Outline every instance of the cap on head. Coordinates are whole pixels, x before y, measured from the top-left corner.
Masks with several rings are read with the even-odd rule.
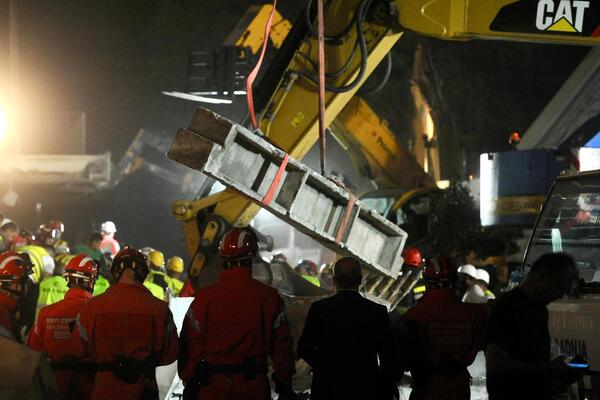
[[[105,233],[115,233],[117,232],[116,225],[111,221],[106,221],[101,224],[101,231]]]
[[[467,275],[474,279],[478,279],[477,274],[477,268],[470,264],[466,264],[459,267],[457,272],[460,273]],[[488,278],[489,280],[489,276],[488,274]]]

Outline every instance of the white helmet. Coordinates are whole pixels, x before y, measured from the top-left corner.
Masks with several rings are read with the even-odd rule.
[[[148,247],[144,247],[139,250],[142,253],[147,257],[148,257],[150,252],[155,251],[155,249],[147,246]]]
[[[466,264],[459,267],[457,272],[460,273],[465,274],[475,279],[479,279],[477,277],[477,270],[473,265],[469,264]]]
[[[115,224],[111,221],[104,221],[106,222],[102,223],[100,230],[105,233],[116,233],[117,231]]]
[[[489,273],[485,270],[480,268],[481,269],[477,269],[476,274],[477,275],[476,278],[478,280],[484,281],[487,285],[489,285],[490,279]]]

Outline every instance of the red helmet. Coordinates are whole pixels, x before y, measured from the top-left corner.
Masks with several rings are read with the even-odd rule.
[[[58,220],[50,220],[48,224],[47,224],[50,228],[54,229],[57,234],[57,238],[60,238],[64,232],[65,231],[64,224],[62,221]]]
[[[443,256],[435,256],[435,257],[428,259],[425,264],[423,271],[423,276],[425,280],[432,281],[449,281],[453,280],[456,276],[456,270],[447,258]]]
[[[38,241],[45,245],[52,246],[60,237],[62,233],[60,230],[53,227],[49,224],[43,224],[39,226],[37,231],[36,238]]]
[[[99,274],[99,268],[97,262],[86,254],[79,254],[68,261],[64,269],[63,276],[69,281],[73,281],[77,282],[78,279],[82,281],[85,286],[90,290],[92,290],[95,282]]]
[[[305,259],[301,259],[296,266],[296,269],[299,269],[299,267],[303,267],[307,269],[307,272],[311,272],[315,274],[316,276],[318,273],[318,266],[312,261]]]
[[[256,235],[252,229],[248,228],[234,228],[226,233],[223,237],[219,245],[219,255],[227,261],[234,261],[249,258],[253,258],[258,252],[258,241]]]
[[[143,282],[149,273],[149,268],[146,256],[141,252],[131,247],[126,246],[116,254],[111,264],[110,271],[117,282],[125,269],[130,268],[135,272],[136,276],[140,282]]]
[[[7,307],[11,311],[15,310],[18,302],[24,294],[26,290],[26,286],[29,276],[32,272],[32,264],[28,257],[12,251],[8,251],[0,254],[0,303]]]
[[[423,258],[421,253],[419,249],[415,248],[407,248],[402,252],[402,256],[404,259],[404,263],[410,266],[415,267],[419,267],[421,266],[423,262]]]

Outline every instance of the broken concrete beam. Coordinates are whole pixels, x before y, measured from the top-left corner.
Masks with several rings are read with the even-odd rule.
[[[230,188],[249,198],[299,230],[340,254],[357,257],[370,269],[394,278],[399,274],[403,261],[401,255],[407,236],[406,232],[357,200],[349,191],[317,173],[272,144],[259,135],[204,108],[199,108],[189,129],[179,130],[168,154],[169,158],[211,176]]]

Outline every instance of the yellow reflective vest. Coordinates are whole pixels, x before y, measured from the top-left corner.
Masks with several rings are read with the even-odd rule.
[[[45,306],[53,304],[63,299],[66,293],[69,289],[65,278],[61,276],[52,276],[45,279],[40,283],[38,299],[36,309],[36,320],[40,309]]]

